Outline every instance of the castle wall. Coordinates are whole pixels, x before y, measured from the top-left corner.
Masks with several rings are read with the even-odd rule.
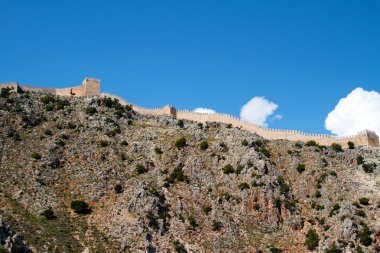
[[[78,97],[83,96],[105,96],[118,99],[121,104],[126,105],[131,105],[135,111],[141,114],[146,114],[159,116],[162,115],[170,115],[175,118],[199,122],[203,123],[210,122],[220,122],[226,124],[230,124],[235,127],[255,133],[267,139],[275,140],[280,139],[295,141],[301,141],[306,142],[310,140],[314,140],[320,144],[328,146],[335,142],[347,148],[347,142],[352,141],[358,146],[363,145],[367,146],[380,147],[379,138],[375,132],[366,130],[358,133],[352,136],[339,137],[339,138],[328,135],[320,134],[308,134],[292,130],[284,130],[270,129],[253,124],[230,115],[217,113],[213,114],[199,113],[183,110],[176,110],[176,108],[168,105],[161,108],[146,108],[133,105],[120,97],[109,93],[100,93],[100,81],[92,78],[85,78],[81,86],[77,86],[66,88],[41,88],[30,86],[19,86],[17,82],[7,83],[1,83],[0,88],[10,88],[16,92],[27,91],[46,93],[63,96],[74,96]]]
[[[4,88],[8,88],[12,90],[17,93],[19,89],[18,89],[19,87],[17,82],[10,82],[8,83],[0,83],[0,89]]]
[[[231,115],[214,113],[214,114],[199,113],[183,110],[177,110],[171,106],[167,106],[159,108],[150,109],[132,105],[132,106],[135,111],[141,114],[160,115],[170,115],[177,119],[182,119],[204,123],[209,122],[220,122],[226,124],[230,124],[234,127],[237,127],[257,134],[267,139],[274,140],[282,139],[292,141],[299,141],[306,142],[312,140],[316,141],[321,145],[329,146],[333,143],[337,143],[345,147],[349,146],[347,144],[350,140],[358,146],[362,145],[367,146],[379,147],[379,139],[375,132],[366,130],[360,132],[355,135],[342,137],[335,137],[324,134],[308,134],[293,130],[286,130],[270,129],[249,123]],[[131,105],[131,104],[120,97],[112,94],[104,93],[100,95],[118,99],[121,104],[126,105]]]

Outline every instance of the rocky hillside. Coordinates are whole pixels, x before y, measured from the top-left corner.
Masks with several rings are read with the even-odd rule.
[[[222,252],[380,252],[380,149],[359,147],[343,150],[337,145],[324,147],[315,142],[297,143],[286,141],[268,141],[248,132],[218,123],[199,124],[195,122],[179,121],[172,118],[141,115],[111,99],[103,98],[63,98],[33,93],[12,94],[3,89],[0,95],[0,252]]]

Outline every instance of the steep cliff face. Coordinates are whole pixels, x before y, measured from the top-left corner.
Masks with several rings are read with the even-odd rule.
[[[191,121],[178,121],[171,118],[136,114],[132,109],[107,99],[87,98],[64,99],[59,97],[36,94],[8,94],[3,91],[0,100],[0,212],[5,222],[33,252],[282,252],[326,252],[344,252],[375,252],[379,250],[380,222],[380,153],[378,149],[358,147],[341,151],[337,148],[284,141],[268,141],[246,131],[216,123],[199,124]]]

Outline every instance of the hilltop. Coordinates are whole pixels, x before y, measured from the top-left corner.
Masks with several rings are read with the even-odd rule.
[[[35,92],[11,93],[2,88],[0,99],[0,252],[122,252],[380,252],[380,149],[351,143],[349,148],[342,148],[339,144],[323,146],[316,142],[293,142],[285,140],[267,140],[251,132],[218,122],[200,122],[176,119],[169,115],[141,114],[129,106],[107,97],[63,97]]]

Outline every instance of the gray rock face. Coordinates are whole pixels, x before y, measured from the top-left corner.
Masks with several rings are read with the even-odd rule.
[[[0,246],[1,246],[10,252],[27,253],[32,253],[32,251],[25,246],[20,237],[17,233],[12,232],[8,226],[4,223],[2,215],[0,215]]]

